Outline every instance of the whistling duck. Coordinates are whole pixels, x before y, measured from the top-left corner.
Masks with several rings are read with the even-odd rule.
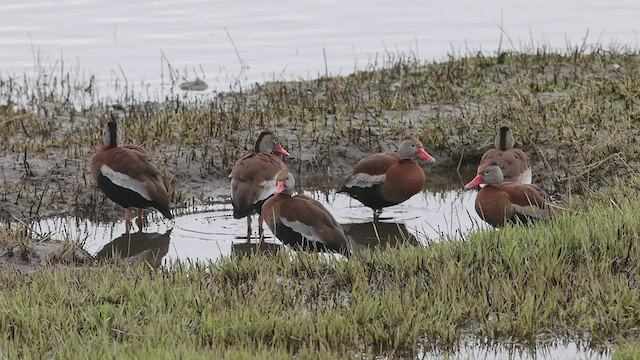
[[[514,182],[526,184],[531,184],[532,180],[532,176],[531,169],[528,163],[528,157],[523,151],[514,147],[515,140],[512,132],[508,126],[502,126],[495,138],[495,148],[487,150],[483,155],[479,164],[492,163],[496,163],[501,169],[503,173],[505,182]]]
[[[400,144],[397,152],[380,153],[369,156],[361,160],[352,171],[344,177],[343,186],[338,192],[343,192],[356,199],[373,210],[374,221],[378,220],[383,207],[393,206],[403,202],[423,189],[425,181],[425,175],[422,169],[413,159],[419,157],[430,163],[436,162],[434,158],[425,151],[421,142],[414,136],[407,136]]]
[[[263,131],[256,141],[253,152],[245,153],[235,164],[230,175],[231,181],[231,197],[233,209],[233,216],[236,220],[247,216],[247,241],[251,235],[251,215],[255,213],[260,214],[261,207],[265,200],[275,193],[275,175],[282,170],[287,170],[287,167],[279,155],[289,156],[288,152],[282,147],[276,135],[270,131]],[[263,233],[262,218],[259,216],[259,233],[261,237]]]
[[[262,217],[277,238],[281,240],[285,245],[289,245],[295,248],[314,251],[335,252],[348,256],[348,240],[341,226],[326,208],[319,202],[305,195],[292,196],[295,180],[290,172],[283,170],[276,175],[276,194],[264,202],[262,209]]]
[[[142,148],[134,145],[119,146],[119,132],[116,122],[112,121],[108,125],[103,137],[103,145],[94,156],[91,162],[91,172],[99,188],[113,201],[125,208],[126,231],[128,234],[131,226],[131,207],[138,208],[138,214],[139,226],[142,227],[143,209],[151,207],[156,209],[169,219],[173,218],[170,211],[169,198],[159,170],[153,162],[148,152]]]
[[[530,184],[524,184],[512,182],[504,182],[502,170],[497,164],[493,163],[480,165],[477,171],[477,176],[465,186],[465,189],[477,188],[480,184],[486,184],[477,194],[475,205],[476,212],[486,222],[495,227],[503,227],[507,222],[512,223],[520,222],[527,224],[538,219],[545,219],[549,217],[550,211],[547,194],[540,187]]]

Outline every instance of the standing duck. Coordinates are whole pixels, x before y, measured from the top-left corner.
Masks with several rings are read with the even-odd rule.
[[[138,214],[139,226],[142,227],[143,209],[151,207],[156,209],[169,219],[173,218],[170,211],[169,198],[159,170],[153,162],[148,152],[139,146],[131,145],[119,146],[119,133],[116,121],[109,121],[103,137],[103,145],[92,158],[91,165],[91,172],[100,190],[104,192],[110,199],[125,208],[126,233],[129,233],[131,225],[131,208],[138,208]]]
[[[247,216],[247,242],[251,236],[251,215],[256,213],[260,214],[261,207],[265,200],[275,193],[275,175],[282,170],[287,170],[287,167],[279,155],[289,156],[288,152],[282,147],[276,135],[270,131],[263,131],[256,141],[253,152],[245,153],[235,164],[230,175],[231,181],[231,197],[233,209],[233,216],[236,220]],[[262,237],[263,231],[262,218],[259,216],[259,233]]]
[[[480,162],[481,165],[487,163],[496,163],[501,169],[503,173],[505,182],[514,182],[526,184],[531,184],[532,180],[532,173],[528,161],[528,156],[521,150],[514,147],[515,140],[512,132],[508,126],[502,126],[495,138],[495,148],[487,150],[483,155]]]
[[[286,245],[305,250],[327,252],[336,252],[348,256],[348,240],[341,226],[332,215],[320,202],[305,195],[292,196],[295,181],[294,176],[289,172],[284,170],[279,172],[276,177],[276,195],[265,201],[262,207],[262,216],[274,235]]]
[[[501,168],[495,163],[487,163],[479,166],[476,177],[466,185],[465,189],[477,188],[480,184],[486,184],[477,194],[475,205],[476,212],[484,221],[495,227],[502,227],[507,223],[516,223],[521,222],[525,224],[541,219],[547,219],[550,215],[550,207],[547,194],[536,185],[511,182],[504,182],[504,178]]]
[[[425,151],[421,142],[414,136],[407,136],[400,144],[397,152],[380,153],[369,156],[361,160],[352,171],[344,177],[343,186],[338,192],[343,192],[356,199],[366,206],[372,209],[374,221],[378,220],[383,207],[393,206],[403,202],[423,189],[425,181],[425,175],[422,169],[413,159],[419,157],[430,163],[436,162],[434,158]]]

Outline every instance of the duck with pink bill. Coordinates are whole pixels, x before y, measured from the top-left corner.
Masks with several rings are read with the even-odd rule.
[[[275,193],[275,177],[278,172],[287,168],[281,156],[287,157],[291,155],[284,149],[275,133],[271,131],[262,131],[257,139],[253,151],[245,154],[236,162],[229,177],[231,178],[231,197],[233,209],[233,216],[236,220],[247,216],[247,241],[250,240],[252,231],[251,224],[251,215],[260,213],[263,202]],[[259,230],[259,235],[262,239],[263,229],[262,219],[260,215],[258,220]]]
[[[429,163],[434,163],[435,159],[424,150],[423,145],[416,136],[406,136],[401,143],[397,152],[378,153],[360,160],[353,170],[344,176],[342,188],[338,192],[347,194],[373,210],[373,217],[374,221],[378,220],[383,208],[399,204],[405,201],[422,190],[425,183],[426,177],[423,170],[414,159],[419,158]]]
[[[495,227],[502,227],[509,223],[515,224],[519,223],[528,224],[543,219],[549,218],[551,207],[546,192],[536,185],[511,182],[504,182],[504,178],[501,168],[495,163],[487,163],[479,166],[476,177],[466,185],[464,189],[474,189],[484,184],[476,196],[475,207],[477,214],[486,222]]]

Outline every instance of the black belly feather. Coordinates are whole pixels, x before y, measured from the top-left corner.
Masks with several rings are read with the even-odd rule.
[[[359,201],[364,205],[374,210],[382,209],[382,208],[390,206],[397,205],[397,203],[388,201],[382,197],[382,185],[378,184],[370,187],[360,187],[356,186],[348,187],[344,187],[337,192],[346,193],[353,198]]]
[[[115,184],[107,177],[102,174],[99,174],[97,181],[99,188],[106,194],[108,198],[125,208],[132,208],[132,207],[145,209],[151,207],[156,209],[162,213],[167,218],[172,220],[173,216],[168,208],[163,208],[161,205],[154,201],[149,201],[138,193],[130,189]]]
[[[304,237],[296,231],[280,222],[277,222],[276,227],[275,236],[286,245],[290,246],[294,249],[315,252],[333,252],[342,254],[348,257],[348,249],[342,247],[338,248],[330,247],[323,243],[310,240]]]
[[[238,207],[233,203],[232,202],[233,208],[233,216],[235,219],[239,219],[253,214],[261,214],[261,210],[262,206],[264,203],[268,198],[267,199],[261,200],[253,204],[247,209],[241,209]],[[273,196],[272,194],[270,197]]]

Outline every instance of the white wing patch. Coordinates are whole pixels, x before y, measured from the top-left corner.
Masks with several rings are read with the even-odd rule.
[[[526,184],[531,184],[532,182],[532,172],[530,167],[529,166],[520,176],[520,180],[519,182]]]
[[[233,192],[234,187],[236,180],[232,179],[231,182],[230,192],[230,196],[232,200],[234,199]],[[231,176],[230,174],[229,176]]]
[[[320,237],[313,227],[304,224],[298,221],[289,221],[284,218],[279,218],[282,224],[301,234],[305,238],[308,240],[313,241],[327,245]]]
[[[364,173],[358,173],[351,177],[344,185],[348,188],[356,186],[357,187],[366,188],[374,186],[380,184],[384,182],[386,178],[386,174],[376,175],[372,175]]]
[[[132,178],[125,174],[115,171],[105,164],[103,164],[100,169],[101,174],[106,177],[114,184],[121,187],[134,191],[147,200],[151,202],[151,198],[146,188],[143,183]]]
[[[274,176],[274,179],[262,181],[259,185],[262,189],[256,202],[263,200],[265,200],[275,193],[276,187],[276,181]]]
[[[275,179],[262,181],[258,186],[261,187],[261,191],[259,193],[257,198],[254,203],[256,203],[262,200],[265,200],[275,193],[276,187],[276,181],[274,176]],[[233,193],[233,189],[235,184],[238,180],[231,180],[231,199],[234,200]]]

